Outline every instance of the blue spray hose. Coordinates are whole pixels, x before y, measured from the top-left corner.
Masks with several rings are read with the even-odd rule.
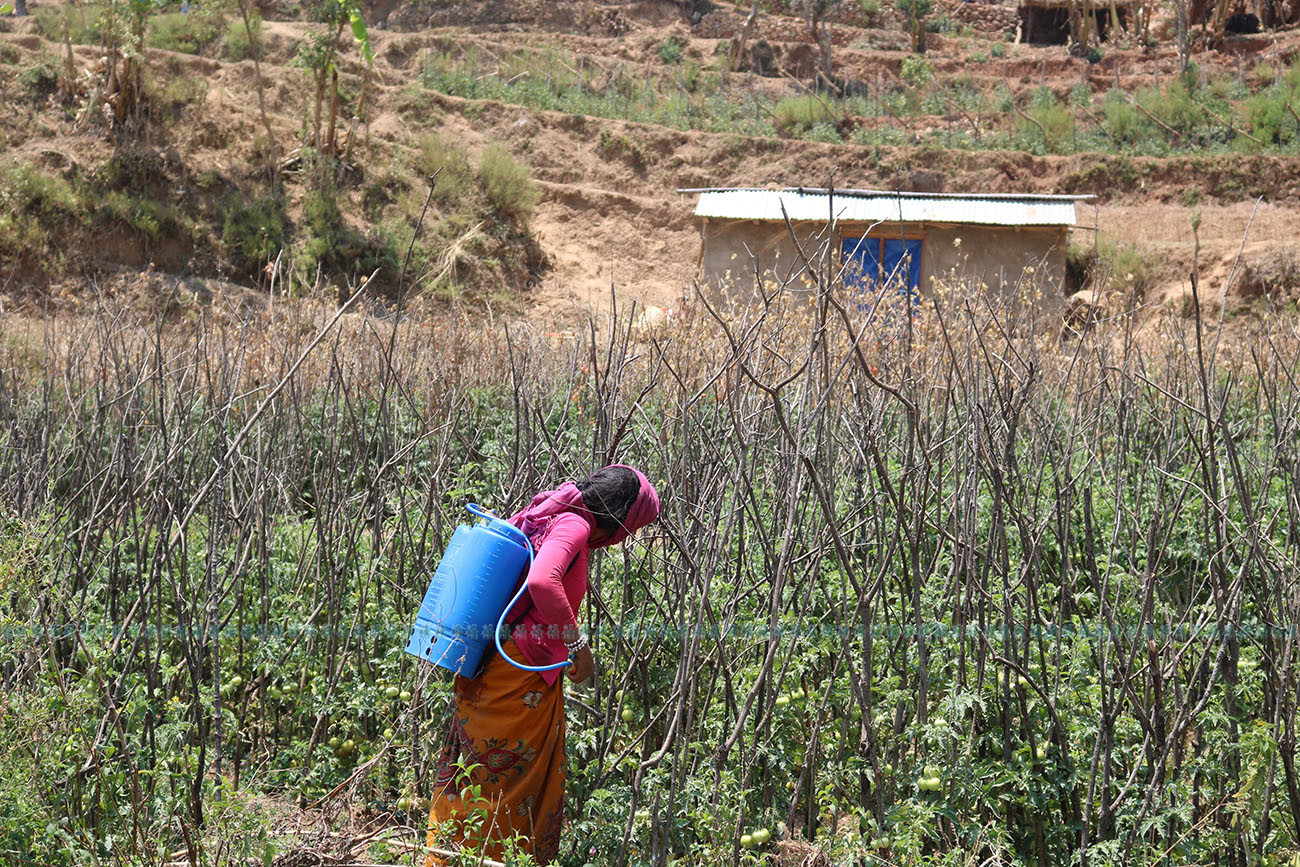
[[[542,666],[533,666],[517,662],[506,654],[502,646],[501,634],[507,614],[512,610],[527,590],[527,580],[504,608],[497,622],[494,632],[495,645],[502,658],[518,668],[526,671],[539,672],[552,670],[564,667],[570,664],[569,660]],[[490,520],[501,520],[495,516],[485,512],[475,504],[467,504],[467,510],[480,517]],[[529,574],[534,560],[534,550],[530,540],[521,531],[529,556]]]

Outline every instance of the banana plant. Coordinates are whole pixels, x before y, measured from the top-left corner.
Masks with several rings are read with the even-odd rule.
[[[294,64],[309,71],[316,84],[313,113],[312,146],[332,155],[336,152],[336,127],[338,103],[338,70],[335,62],[339,48],[338,41],[345,26],[349,28],[369,68],[373,63],[373,51],[359,0],[324,0],[316,11],[319,19],[331,27],[325,34],[314,34],[300,46]],[[331,98],[327,132],[323,140],[321,136],[322,107],[328,86]]]

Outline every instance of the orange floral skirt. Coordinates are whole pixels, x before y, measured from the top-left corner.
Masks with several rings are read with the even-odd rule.
[[[440,755],[431,801],[427,845],[441,851],[464,851],[499,861],[511,849],[531,853],[536,862],[545,865],[558,858],[566,773],[563,677],[549,686],[539,674],[518,669],[492,650],[493,656],[477,679],[454,678],[455,705],[447,740]],[[524,659],[512,639],[502,645],[513,659]],[[428,856],[425,867],[441,867],[445,862],[435,853]]]

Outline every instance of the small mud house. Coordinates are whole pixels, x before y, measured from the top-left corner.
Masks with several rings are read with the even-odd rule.
[[[1022,30],[1021,41],[1034,44],[1068,44],[1071,40],[1071,7],[1075,9],[1081,31],[1073,35],[1075,40],[1080,40],[1086,45],[1094,39],[1104,39],[1112,29],[1129,26],[1133,19],[1134,0],[1018,0],[1018,10]]]
[[[1076,224],[1076,202],[1087,196],[1008,194],[943,194],[863,190],[712,188],[679,191],[699,195],[695,212],[702,230],[697,274],[701,284],[741,301],[754,295],[756,280],[802,287],[805,265],[794,241],[811,248],[828,239],[846,284],[868,292],[895,283],[915,297],[927,295],[938,281],[973,278],[993,292],[1033,292],[1053,305],[1063,301],[1067,230]]]

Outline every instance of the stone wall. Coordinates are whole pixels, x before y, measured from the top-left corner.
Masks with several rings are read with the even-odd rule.
[[[803,19],[760,15],[751,32],[750,41],[766,40],[770,42],[809,43],[813,42]],[[746,16],[729,9],[716,9],[703,17],[692,29],[692,35],[702,38],[731,39],[740,33]],[[845,46],[853,42],[861,33],[861,28],[836,24],[830,27],[831,41],[833,46]]]
[[[942,6],[951,19],[981,32],[1014,34],[1021,21],[1017,6],[994,3],[968,2],[944,2]]]

